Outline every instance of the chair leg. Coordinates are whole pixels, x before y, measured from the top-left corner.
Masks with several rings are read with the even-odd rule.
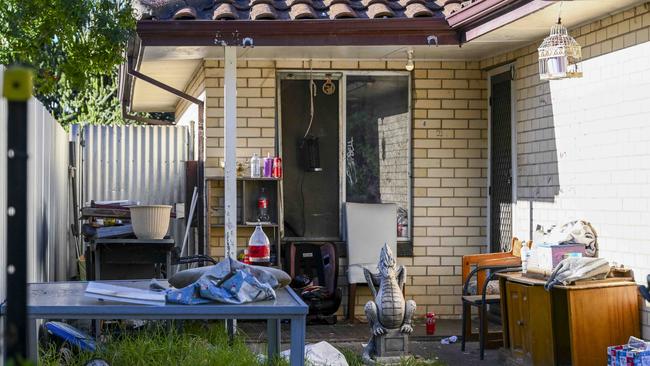
[[[467,324],[468,320],[471,326],[471,309],[467,304],[463,303],[462,310],[462,328],[461,333],[462,331],[461,337],[462,335],[461,346],[461,351],[464,352],[465,350],[466,341],[467,337]],[[468,315],[468,311],[469,309],[469,313]]]
[[[478,334],[479,350],[481,354],[481,360],[483,360],[485,353],[485,333],[487,326],[486,318],[485,313],[485,304],[481,304],[479,307],[479,329]]]
[[[348,291],[348,320],[351,324],[355,322],[355,309],[356,289],[357,285],[355,284],[349,284]]]

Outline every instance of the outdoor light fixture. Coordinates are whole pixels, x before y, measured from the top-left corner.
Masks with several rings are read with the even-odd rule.
[[[561,18],[558,18],[557,24],[553,25],[551,29],[550,35],[546,37],[538,49],[539,67],[540,80],[555,80],[569,78],[581,78],[583,74],[580,63],[581,59],[581,47],[575,39],[569,35],[567,30],[561,23]]]
[[[405,69],[408,71],[412,71],[414,68],[413,54],[413,50],[408,50],[407,53],[407,61],[405,65]]]

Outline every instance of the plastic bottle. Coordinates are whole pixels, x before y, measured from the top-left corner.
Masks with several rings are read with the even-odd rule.
[[[253,178],[259,178],[261,174],[260,159],[256,153],[254,153],[250,160],[250,176]]]
[[[266,191],[264,187],[263,186],[260,190],[260,194],[259,194],[257,203],[258,211],[258,220],[262,222],[268,222],[270,219],[268,211],[269,204],[268,199],[266,195]]]
[[[521,251],[522,272],[524,274],[528,273],[527,272],[527,270],[529,255],[529,249],[527,245],[523,245]]]
[[[267,158],[266,156],[263,160],[264,166],[264,171],[263,176],[267,178],[268,178],[272,177],[273,171],[273,158],[272,158],[270,153],[267,153]]]
[[[248,245],[248,256],[251,264],[255,265],[270,266],[270,244],[269,239],[264,232],[261,225],[257,225],[254,231],[249,240]]]
[[[430,312],[426,313],[426,334],[429,335],[433,335],[435,334],[436,326],[436,320],[435,315],[433,312]]]

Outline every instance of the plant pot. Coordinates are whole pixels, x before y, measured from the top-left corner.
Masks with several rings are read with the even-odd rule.
[[[138,239],[163,239],[168,232],[170,219],[171,206],[167,205],[143,205],[139,206],[130,206],[131,220],[133,230]]]

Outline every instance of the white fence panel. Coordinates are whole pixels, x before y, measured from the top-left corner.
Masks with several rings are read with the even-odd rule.
[[[172,204],[185,201],[185,163],[188,159],[189,142],[187,127],[169,126],[86,126],[83,130],[83,199],[86,203],[90,201],[131,199],[146,204]]]
[[[68,135],[37,99],[33,98],[28,102],[28,143],[29,147],[28,174],[28,249],[28,282],[66,280],[75,274],[73,249],[70,243],[70,217],[68,173]],[[7,170],[6,160],[7,134],[7,101],[0,97],[0,213],[0,268],[6,268],[6,213]],[[4,271],[0,271],[0,299],[5,297],[6,276]],[[4,69],[0,67],[0,86]]]

